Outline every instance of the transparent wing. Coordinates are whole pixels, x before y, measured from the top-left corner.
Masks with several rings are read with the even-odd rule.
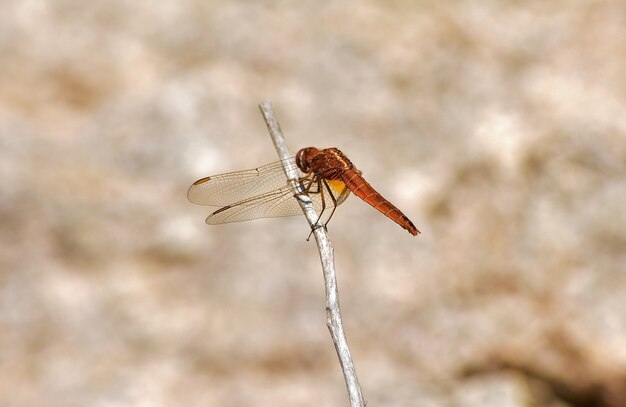
[[[296,166],[294,157],[284,161],[279,161],[254,169],[227,173],[203,178],[192,184],[187,193],[188,200],[197,204],[213,206],[223,206],[273,193],[289,185],[283,169],[283,164],[290,166],[298,171],[299,176],[305,176]]]
[[[284,186],[284,187],[225,206],[219,209],[207,217],[206,223],[211,224],[219,224],[237,222],[261,218],[272,217],[282,217],[287,216],[302,215],[302,211],[296,199],[290,186]],[[309,195],[318,214],[319,214],[325,206],[325,211],[332,210],[334,206],[343,203],[349,195],[349,189],[345,187],[345,184],[335,181],[327,183],[333,195],[332,198],[326,187],[322,187],[321,191],[310,191]]]

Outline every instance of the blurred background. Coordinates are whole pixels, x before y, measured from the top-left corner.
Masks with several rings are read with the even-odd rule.
[[[315,244],[305,240],[310,230],[303,216],[207,227],[203,219],[214,209],[189,204],[185,192],[192,182],[207,175],[256,167],[278,159],[256,104],[270,97],[293,153],[304,146],[342,148],[375,187],[409,216],[423,234],[415,238],[352,196],[330,222],[345,327],[364,394],[370,406],[626,407],[626,3],[619,1],[350,1],[324,4],[312,1],[35,1],[4,0],[0,22],[0,404],[7,407],[88,406],[347,406],[345,386],[325,321],[323,278]]]

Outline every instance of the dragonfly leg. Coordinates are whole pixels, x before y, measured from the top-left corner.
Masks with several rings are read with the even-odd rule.
[[[322,189],[321,185],[321,181],[315,177],[311,173],[311,176],[307,176],[299,180],[304,186],[304,190],[303,194],[317,194],[321,193]],[[307,243],[311,237],[311,236],[315,230],[320,227],[326,227],[326,225],[320,225],[319,222],[326,207],[326,203],[324,200],[324,195],[322,192],[322,211],[315,222],[311,228],[311,233],[306,237]],[[313,190],[313,186],[317,186],[316,191]]]
[[[306,193],[319,193],[319,182],[316,182],[315,178],[312,177],[310,180],[306,190]],[[317,190],[318,191],[313,191],[312,188],[314,185],[318,187]]]
[[[311,228],[310,234],[308,236],[306,240],[309,241],[314,231],[319,228],[326,228],[326,226],[325,225],[316,223]]]
[[[333,207],[331,213],[324,226],[326,228],[335,211],[337,207],[337,200],[332,192],[328,184],[324,179],[323,181],[324,185],[329,193],[331,199],[333,203]],[[323,193],[322,196],[324,195]]]
[[[316,191],[312,191],[311,192],[312,186],[316,184],[315,179],[309,176],[305,176],[299,180],[303,186],[305,190],[297,195],[313,193],[317,193]]]
[[[319,222],[324,211],[326,206],[325,203],[324,194],[322,193],[321,180],[313,176],[300,180],[304,184],[307,180],[309,185],[305,185],[305,189],[304,194],[315,193],[313,194],[321,193],[322,206],[322,210],[316,221],[311,228],[311,231],[306,240],[309,241],[313,233],[317,228],[321,227],[325,227],[325,225],[321,225]],[[313,190],[313,186],[317,186],[317,190]]]
[[[319,192],[321,196],[322,208],[322,209],[313,227],[317,227],[321,226],[319,223],[326,208],[326,204],[324,195],[325,195],[322,190],[322,184],[323,182],[326,186],[326,183],[321,177],[317,179],[318,194]],[[323,226],[325,227],[325,223]]]

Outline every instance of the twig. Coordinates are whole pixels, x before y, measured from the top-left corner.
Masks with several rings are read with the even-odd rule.
[[[317,243],[322,265],[325,282],[326,300],[327,323],[341,366],[348,391],[351,407],[361,407],[365,405],[353,362],[350,354],[341,319],[334,261],[333,249],[325,228],[316,226],[313,232]],[[291,156],[278,123],[275,117],[273,108],[269,100],[265,100],[259,106],[264,118],[280,159],[284,162],[283,168],[294,190],[294,195],[298,201],[311,227],[315,225],[318,217],[309,196],[305,194],[302,185],[298,180],[299,176],[297,170],[286,161]]]

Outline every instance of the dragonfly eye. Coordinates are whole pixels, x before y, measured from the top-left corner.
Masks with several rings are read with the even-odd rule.
[[[311,147],[307,147],[309,148],[304,148],[299,151],[296,155],[296,163],[300,170],[307,174],[311,171],[310,158],[314,153],[318,149]]]

